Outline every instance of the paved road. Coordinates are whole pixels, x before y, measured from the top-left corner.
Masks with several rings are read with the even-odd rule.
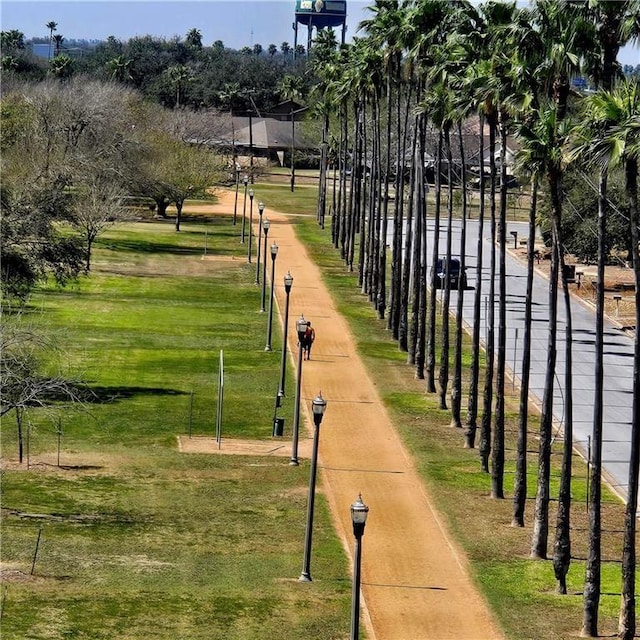
[[[632,402],[633,340],[608,321],[605,325],[604,429],[603,470],[613,489],[623,498],[627,496]],[[573,297],[572,311],[573,331],[573,387],[574,437],[577,448],[583,452],[587,450],[593,424],[594,377],[595,359],[595,310]],[[520,381],[526,285],[526,263],[507,254],[507,365],[515,372],[516,384]],[[544,275],[536,272],[533,294],[533,326],[530,388],[533,400],[540,403],[543,396],[546,360],[548,313],[548,281]],[[557,372],[554,399],[554,416],[558,426],[563,424],[565,388],[564,379],[565,347],[564,332],[566,317],[560,290],[558,310]],[[473,304],[477,258],[477,221],[469,221],[467,230],[466,257],[469,289],[464,294],[464,320],[471,325],[473,317]],[[483,302],[481,337],[486,335],[485,311],[488,305],[490,241],[484,238],[482,282]],[[527,223],[508,222],[506,239],[511,240],[510,231],[517,231],[520,238],[528,237]],[[454,256],[460,252],[460,220],[454,222],[452,239]],[[446,225],[441,224],[440,245],[444,254],[446,238]],[[429,228],[428,252],[431,256],[433,226],[432,222]],[[457,294],[452,292],[451,310],[455,310]],[[496,323],[497,315],[498,280],[496,276]]]

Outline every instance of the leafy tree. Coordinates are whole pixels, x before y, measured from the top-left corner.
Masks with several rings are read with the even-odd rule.
[[[0,47],[4,54],[11,51],[24,50],[25,48],[24,33],[18,30],[14,29],[15,30],[3,31],[0,32]]]
[[[74,228],[84,237],[86,256],[85,268],[88,273],[91,267],[91,256],[93,244],[99,235],[123,217],[125,210],[123,203],[124,191],[117,181],[110,180],[105,176],[95,176],[86,183],[79,186],[73,196],[72,213],[71,219]]]

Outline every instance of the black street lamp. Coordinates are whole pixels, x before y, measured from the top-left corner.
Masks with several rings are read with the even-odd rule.
[[[267,250],[267,243],[268,233],[270,226],[270,222],[266,217],[263,223],[264,239],[264,251],[262,279],[261,304],[260,312],[265,312],[266,276]]]
[[[313,416],[314,420],[314,435],[310,474],[305,541],[303,568],[299,581],[304,582],[311,582],[310,566],[313,528],[314,507],[319,435],[319,430],[326,408],[327,404],[320,393],[314,399],[312,403]]]
[[[284,282],[286,298],[285,306],[284,329],[282,353],[280,382],[278,394],[284,397],[285,395],[286,356],[287,352],[288,323],[289,307],[289,298],[291,289],[293,282],[293,278],[288,271],[284,278]]]
[[[270,302],[269,309],[269,313],[267,333],[267,340],[265,348],[265,351],[271,351],[272,349],[271,345],[272,331],[273,312],[275,277],[275,263],[278,250],[278,245],[274,242],[271,246],[270,249],[272,265],[271,274]]]
[[[358,640],[359,632],[360,587],[361,559],[361,539],[364,533],[369,507],[363,503],[361,493],[357,499],[350,507],[355,541],[355,550],[354,573],[352,596],[352,605],[351,628],[350,640]]]
[[[235,187],[235,198],[234,209],[233,224],[235,227],[237,220],[237,210],[238,196],[240,177],[241,169],[240,165],[236,162],[235,169],[236,176]]]
[[[253,203],[254,193],[253,188],[249,189],[250,207],[249,225],[248,234],[248,263],[251,263],[252,245],[252,225],[253,207]]]
[[[290,465],[296,466],[299,464],[298,459],[299,424],[300,412],[300,403],[303,353],[305,333],[307,328],[307,322],[303,315],[296,321],[296,329],[298,336],[298,355],[297,370],[296,391],[294,405],[294,417],[292,447],[292,453],[290,461]]]
[[[260,279],[259,275],[260,271],[261,247],[262,221],[263,214],[265,206],[261,200],[258,205],[259,217],[259,235],[257,243],[257,258],[256,271],[255,284],[258,285],[260,284]]]
[[[244,190],[243,213],[243,217],[241,235],[241,243],[244,243],[245,239],[246,214],[246,209],[247,187],[249,179],[246,173],[243,178]]]

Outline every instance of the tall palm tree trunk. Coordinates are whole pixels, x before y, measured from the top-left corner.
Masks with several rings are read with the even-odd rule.
[[[571,497],[571,485],[573,442],[572,340],[572,328],[571,297],[564,267],[564,254],[561,240],[559,244],[560,260],[560,270],[566,316],[565,335],[565,374],[564,425],[563,452],[560,485],[558,498],[553,561],[554,571],[557,582],[557,592],[562,595],[567,593],[566,577],[570,566],[571,554],[570,521]]]
[[[558,252],[559,240],[559,213],[561,209],[560,199],[559,176],[556,170],[549,170],[549,186],[553,209],[552,232],[552,258],[549,285],[549,303],[547,361],[540,427],[538,461],[538,474],[531,551],[530,556],[534,559],[547,559],[549,497],[550,493],[550,472],[554,385],[556,362],[557,320],[557,290],[559,262]]]
[[[451,150],[450,129],[446,127],[444,133],[447,156],[447,177],[448,187],[446,248],[442,304],[441,350],[440,354],[439,383],[439,409],[447,410],[447,392],[449,376],[450,334],[450,319],[449,315],[451,287],[450,276],[450,270],[452,242],[453,198],[452,152]]]
[[[491,113],[489,117],[490,184],[490,210],[491,244],[489,286],[486,315],[486,342],[485,375],[479,449],[482,470],[489,473],[489,459],[491,447],[491,416],[493,397],[494,358],[495,348],[494,330],[495,310],[495,251],[496,229],[496,177],[495,146],[496,123],[495,114]]]
[[[429,297],[427,323],[427,347],[426,370],[426,389],[428,393],[436,393],[435,373],[436,363],[436,312],[437,308],[436,267],[439,251],[441,199],[441,183],[443,132],[439,129],[436,154],[435,173],[435,187],[434,224],[431,268],[429,276]]]
[[[461,167],[462,199],[461,228],[459,257],[460,261],[460,271],[457,291],[458,295],[456,309],[456,331],[454,347],[454,369],[452,381],[451,406],[452,417],[451,427],[462,428],[461,414],[462,396],[462,344],[463,322],[464,288],[466,268],[466,241],[467,219],[467,180],[462,125],[461,121],[458,121],[458,137]]]
[[[529,214],[527,253],[527,275],[522,362],[519,407],[519,416],[516,461],[516,468],[514,478],[513,511],[512,526],[523,527],[527,493],[527,444],[530,376],[532,317],[532,303],[534,272],[534,261],[536,221],[538,186],[538,179],[537,174],[533,180],[531,191],[531,200]]]
[[[589,541],[586,565],[583,606],[583,622],[581,637],[598,637],[598,613],[601,588],[601,499],[603,408],[604,372],[604,285],[606,254],[606,210],[607,174],[603,170],[600,176],[598,206],[598,256],[596,302],[595,343],[594,406],[593,428],[591,442],[589,514]]]
[[[499,126],[501,147],[500,154],[501,173],[500,184],[500,204],[498,233],[499,255],[499,272],[498,337],[496,383],[496,403],[494,417],[491,474],[491,494],[493,498],[504,499],[504,440],[506,353],[506,247],[507,175],[506,156],[507,134],[507,114],[501,109]]]
[[[635,324],[633,382],[631,441],[627,497],[622,554],[622,591],[618,630],[619,640],[632,640],[636,630],[636,595],[635,591],[636,569],[636,546],[638,487],[640,472],[640,305],[640,257],[638,249],[639,238],[638,229],[637,186],[638,165],[637,161],[627,160],[625,167],[626,179],[626,187],[630,203],[629,211],[631,240],[635,287]]]
[[[476,251],[477,260],[475,274],[475,287],[473,307],[472,348],[467,414],[465,422],[465,448],[474,448],[477,426],[480,348],[480,327],[482,291],[482,264],[483,260],[485,203],[484,164],[484,116],[481,112],[480,118],[479,152],[480,168],[478,231]]]

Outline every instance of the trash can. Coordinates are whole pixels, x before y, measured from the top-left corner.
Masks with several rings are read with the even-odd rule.
[[[285,419],[282,417],[274,417],[273,430],[273,436],[283,436]]]
[[[574,283],[576,280],[576,266],[572,264],[565,264],[563,267],[563,274],[568,283]]]

